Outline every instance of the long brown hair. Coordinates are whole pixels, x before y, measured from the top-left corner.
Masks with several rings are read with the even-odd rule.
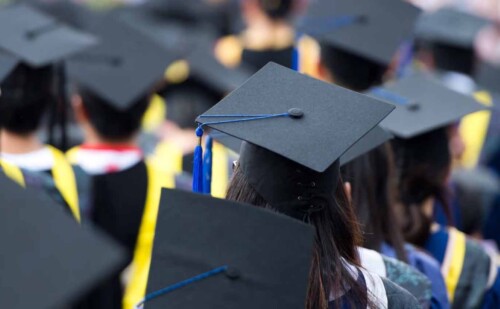
[[[394,151],[398,183],[398,198],[403,207],[402,216],[403,222],[403,233],[407,241],[422,246],[428,238],[432,221],[423,211],[422,205],[429,198],[434,198],[440,202],[449,222],[451,221],[447,186],[446,182],[451,168],[451,156],[448,141],[448,127],[443,127],[410,139],[394,139],[392,143]]]
[[[345,181],[350,181],[352,188],[352,203],[363,230],[363,235],[364,247],[380,252],[383,242],[389,243],[395,250],[398,258],[405,262],[407,258],[404,248],[404,239],[400,227],[401,225],[397,218],[395,210],[396,204],[396,188],[394,180],[394,171],[392,150],[389,143],[387,143],[348,163],[341,168],[342,175]]]
[[[350,299],[351,303],[364,304],[364,308],[369,303],[366,291],[353,277],[351,271],[345,266],[345,262],[359,266],[359,258],[356,246],[361,243],[360,231],[353,211],[349,204],[341,179],[339,179],[339,183],[334,193],[336,203],[329,205],[321,212],[313,213],[309,216],[309,221],[316,229],[316,234],[312,264],[310,270],[306,307],[308,309],[328,309],[330,291],[345,291],[350,290],[354,294],[356,299]],[[274,208],[250,186],[240,168],[236,167],[227,194],[226,199],[242,202],[270,209]],[[334,306],[339,307],[339,303],[335,301]]]

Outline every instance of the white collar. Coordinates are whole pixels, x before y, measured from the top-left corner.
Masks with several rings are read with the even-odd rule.
[[[31,152],[16,154],[2,152],[0,155],[1,158],[7,162],[26,170],[35,172],[44,171],[52,169],[54,163],[54,159],[51,151],[48,146],[42,148]]]

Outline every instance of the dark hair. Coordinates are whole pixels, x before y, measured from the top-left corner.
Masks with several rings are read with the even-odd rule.
[[[201,83],[195,80],[190,80],[181,84],[168,86],[161,94],[165,98],[167,106],[167,111],[166,118],[176,123],[181,128],[196,128],[196,124],[195,119],[209,109],[221,99],[221,95],[210,89]]]
[[[431,197],[436,198],[443,206],[448,220],[451,220],[446,182],[451,166],[451,156],[448,141],[448,128],[444,127],[420,135],[409,139],[394,139],[392,143],[395,156],[395,162],[397,170],[398,188],[398,197],[403,207],[402,219],[404,236],[410,242],[419,245],[423,245],[429,235],[432,218],[428,218],[423,212],[421,208],[423,202]]]
[[[41,120],[50,104],[55,104],[55,75],[53,66],[45,66],[41,68],[32,68],[24,64],[19,64],[7,78],[1,83],[0,110],[0,127],[17,134],[27,134],[35,132],[39,128]]]
[[[258,2],[263,11],[272,19],[284,19],[289,17],[293,10],[296,0],[258,0]]]
[[[446,44],[438,43],[434,43],[431,45],[431,49],[434,60],[435,65],[438,70],[451,71],[462,73],[470,76],[474,76],[475,70],[475,64],[476,60],[474,52],[472,48],[468,48],[453,46]]]
[[[321,52],[321,62],[333,76],[337,84],[356,91],[364,91],[375,85],[381,84],[384,74],[388,70],[387,66],[380,64],[361,56],[356,55],[337,47],[332,46],[325,42],[320,42]]]
[[[394,175],[393,156],[390,144],[387,143],[380,146],[366,154],[348,163],[341,168],[342,175],[345,181],[350,181],[352,188],[352,203],[361,225],[363,229],[364,239],[364,247],[380,252],[382,244],[385,241],[395,249],[398,259],[406,262],[406,254],[404,248],[404,238],[399,227],[400,223],[395,213],[396,201],[396,189],[394,181]]]
[[[139,99],[129,108],[122,111],[115,108],[104,99],[96,95],[89,90],[83,87],[78,92],[82,98],[83,104],[90,121],[97,131],[103,138],[114,141],[117,141],[129,138],[139,130],[143,116],[149,104],[149,96],[145,96]]]
[[[366,292],[352,276],[350,271],[346,269],[343,259],[349,263],[359,266],[359,259],[356,247],[361,242],[359,228],[353,211],[349,204],[343,188],[340,178],[335,194],[335,205],[329,205],[321,212],[312,213],[309,217],[309,221],[316,229],[316,236],[312,263],[309,278],[308,293],[306,309],[328,308],[329,296],[331,291],[344,291],[349,287],[357,299],[349,300],[357,303],[368,304],[368,298]],[[227,194],[227,199],[246,203],[274,210],[264,199],[248,182],[240,168],[236,166]]]

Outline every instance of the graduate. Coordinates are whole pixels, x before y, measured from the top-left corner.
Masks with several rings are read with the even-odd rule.
[[[63,153],[51,145],[44,144],[37,134],[43,119],[49,108],[60,114],[64,114],[66,106],[60,102],[67,99],[60,95],[60,88],[66,85],[57,82],[63,78],[64,73],[60,70],[63,60],[74,53],[85,49],[95,44],[96,40],[93,36],[73,29],[57,22],[54,18],[26,5],[16,5],[4,8],[0,11],[2,39],[0,43],[0,87],[2,93],[0,97],[0,159],[26,171],[48,174],[63,198],[63,202],[78,222],[80,219],[79,204],[74,172]],[[13,33],[7,29],[16,29]],[[30,23],[22,23],[27,19]]]
[[[70,162],[83,170],[85,174],[77,180],[80,187],[82,218],[84,224],[95,224],[126,248],[127,258],[115,276],[94,290],[77,304],[76,308],[121,308],[123,288],[127,281],[125,276],[122,284],[119,274],[130,264],[134,251],[140,251],[139,240],[141,227],[148,224],[148,217],[144,215],[147,209],[158,204],[160,186],[174,186],[173,174],[161,173],[150,164],[146,163],[138,144],[137,138],[142,118],[149,103],[150,94],[157,83],[161,82],[164,70],[172,60],[159,46],[121,22],[108,18],[91,30],[100,35],[100,43],[91,49],[73,56],[68,61],[68,74],[76,84],[77,89],[72,99],[75,115],[84,133],[85,140],[82,145],[69,151],[68,155]]]
[[[402,210],[403,235],[408,242],[425,249],[440,263],[442,273],[445,279],[448,297],[453,308],[494,308],[498,306],[498,271],[494,256],[490,257],[477,242],[468,239],[465,235],[454,228],[437,224],[432,217],[436,199],[445,207],[443,211],[449,215],[446,184],[451,168],[451,156],[449,147],[450,127],[453,123],[465,115],[481,110],[482,106],[471,98],[449,89],[437,81],[424,76],[410,76],[392,84],[388,84],[383,91],[371,94],[377,97],[385,97],[396,104],[396,110],[381,122],[381,126],[397,136],[391,143],[394,149],[397,180],[398,202]]]
[[[365,91],[371,87],[381,84],[401,44],[411,37],[414,22],[420,12],[409,4],[401,3],[396,6],[392,1],[378,1],[377,6],[371,1],[363,1],[352,4],[347,1],[325,2],[316,3],[310,7],[303,28],[315,38],[319,44],[320,49],[316,72],[322,80],[335,83],[355,91]],[[389,208],[394,206],[389,203],[388,184],[371,178],[376,176],[367,174],[369,170],[388,162],[376,162],[380,158],[376,154],[386,152],[387,145],[378,146],[388,140],[388,133],[377,127],[363,139],[363,152],[357,151],[357,159],[351,156],[344,161],[343,174],[350,183],[353,201],[359,219],[364,227],[366,236],[364,246],[408,263],[423,273],[431,280],[438,280],[432,286],[431,306],[437,308],[445,308],[449,306],[445,292],[443,280],[436,262],[429,257],[421,254],[412,248],[407,248],[412,258],[408,259],[401,234],[397,229],[389,228],[394,223],[390,219],[392,212]],[[372,253],[366,257],[364,266],[379,269],[376,265],[392,263],[390,258]],[[332,20],[348,16],[356,16],[365,14],[366,22],[360,23],[354,20],[338,28]],[[413,287],[407,287],[408,282],[402,281],[400,276],[387,272],[390,279],[413,292]],[[395,14],[405,15],[404,22],[398,20],[398,27],[387,21]],[[375,229],[374,225],[388,227],[384,232]],[[354,36],[366,38],[366,40],[349,40]],[[369,37],[378,37],[378,41],[368,41]],[[385,240],[388,244],[386,252],[382,245]],[[401,270],[409,266],[401,265],[395,266]],[[382,219],[376,221],[375,213]],[[326,21],[325,17],[329,17],[330,25]],[[385,41],[384,45],[380,45],[380,40]],[[368,216],[371,211],[374,216]],[[373,200],[376,196],[381,199]],[[381,187],[374,187],[377,183]]]
[[[218,60],[225,65],[229,67],[236,67],[242,64],[246,65],[255,72],[270,61],[292,68],[293,62],[293,56],[295,37],[295,32],[292,19],[303,7],[305,1],[299,0],[280,0],[276,1],[268,0],[249,0],[247,1],[240,1],[241,10],[246,27],[240,34],[221,38],[217,44],[215,53]]]

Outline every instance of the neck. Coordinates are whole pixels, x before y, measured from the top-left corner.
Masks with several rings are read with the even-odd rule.
[[[6,153],[15,154],[19,154],[31,152],[38,150],[44,147],[44,146],[37,137],[35,133],[25,135],[21,135],[6,131],[7,130],[0,130],[0,151]]]

